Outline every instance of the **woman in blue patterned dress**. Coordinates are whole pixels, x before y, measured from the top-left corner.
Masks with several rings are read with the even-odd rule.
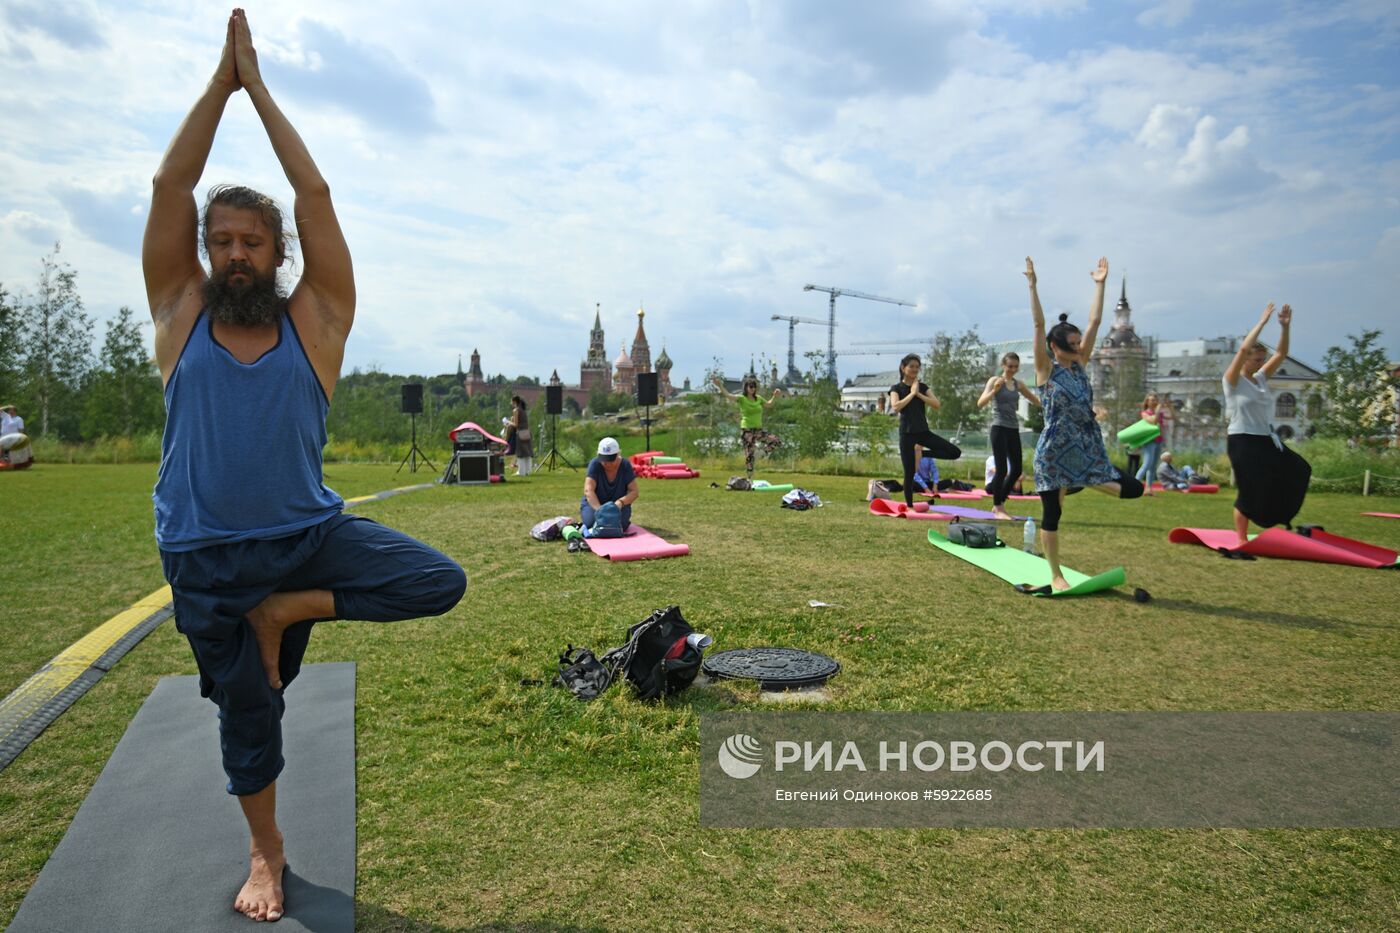
[[[1058,527],[1065,495],[1087,487],[1121,498],[1138,498],[1145,487],[1133,477],[1122,475],[1109,461],[1093,406],[1093,391],[1085,369],[1093,352],[1102,316],[1108,262],[1102,257],[1091,276],[1096,283],[1087,332],[1083,333],[1063,315],[1048,334],[1036,287],[1036,276],[1031,258],[1027,257],[1025,275],[1029,284],[1035,331],[1034,340],[1036,379],[1044,410],[1044,426],[1034,453],[1035,489],[1043,501],[1042,546],[1052,573],[1052,587],[1057,590],[1069,589],[1059,564]]]

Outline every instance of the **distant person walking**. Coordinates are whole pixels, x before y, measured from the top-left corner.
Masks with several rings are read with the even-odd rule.
[[[993,403],[992,423],[989,429],[989,435],[995,472],[988,482],[987,491],[994,497],[993,512],[997,519],[1010,520],[1004,504],[1006,500],[1017,488],[1023,469],[1023,459],[1018,410],[1019,398],[1024,397],[1030,404],[1041,406],[1041,401],[1025,384],[1016,378],[1020,363],[1019,355],[1009,351],[1000,358],[1002,373],[989,379],[977,403],[978,409]]]
[[[1284,443],[1270,423],[1275,404],[1267,382],[1287,358],[1292,310],[1286,303],[1279,312],[1280,338],[1272,356],[1257,340],[1275,310],[1272,302],[1267,305],[1255,326],[1247,333],[1221,379],[1228,413],[1227,452],[1233,469],[1237,495],[1234,505],[1234,529],[1241,545],[1248,542],[1248,526],[1251,521],[1264,528],[1282,525],[1288,527],[1303,505],[1312,472],[1308,462]]]
[[[1152,484],[1156,476],[1160,455],[1164,447],[1164,437],[1161,432],[1164,427],[1162,405],[1156,393],[1149,393],[1144,400],[1140,413],[1140,420],[1159,426],[1159,433],[1157,437],[1137,449],[1142,456],[1141,467],[1136,471],[1135,478],[1145,485],[1145,495],[1153,496]]]
[[[527,476],[533,471],[533,448],[529,422],[528,407],[521,396],[515,395],[511,398],[512,412],[509,421],[509,430],[508,437],[513,440],[517,470],[516,476]]]
[[[723,397],[737,402],[741,414],[740,437],[744,453],[746,474],[751,480],[754,472],[756,448],[761,445],[766,455],[771,456],[781,445],[781,439],[763,428],[764,409],[772,406],[782,391],[775,387],[771,396],[766,401],[758,398],[758,382],[753,376],[746,376],[742,384],[740,396],[726,391],[721,375],[715,375],[712,381]]]
[[[958,460],[961,455],[961,448],[929,430],[926,411],[930,407],[936,410],[941,407],[941,401],[931,393],[927,385],[919,381],[922,359],[916,354],[911,353],[902,358],[899,370],[901,381],[891,386],[888,395],[889,412],[899,414],[899,449],[903,470],[903,489],[907,506],[913,507],[914,476],[921,454],[916,448],[922,446],[924,455],[943,460]]]
[[[1069,589],[1059,562],[1058,528],[1065,495],[1089,487],[1127,500],[1143,494],[1143,486],[1134,478],[1122,475],[1110,464],[1095,410],[1092,387],[1085,368],[1092,355],[1101,321],[1108,264],[1102,257],[1091,276],[1096,285],[1086,333],[1068,322],[1068,314],[1060,314],[1059,321],[1047,334],[1032,260],[1027,256],[1024,275],[1028,279],[1033,320],[1036,376],[1044,411],[1044,426],[1034,454],[1035,484],[1043,505],[1042,530],[1043,549],[1052,574],[1052,587],[1057,590]]]

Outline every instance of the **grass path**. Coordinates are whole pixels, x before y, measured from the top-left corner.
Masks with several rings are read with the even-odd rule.
[[[544,677],[564,643],[612,646],[629,623],[672,601],[721,648],[777,643],[829,652],[843,663],[830,708],[899,710],[1394,709],[1400,690],[1400,575],[1281,561],[1235,562],[1165,540],[1173,525],[1225,525],[1228,496],[1166,496],[1126,504],[1088,493],[1070,501],[1063,527],[1065,561],[1090,574],[1119,563],[1156,598],[1141,606],[1126,591],[1078,600],[1034,600],[926,544],[924,524],[867,516],[860,478],[796,477],[830,503],[812,514],[781,510],[773,497],[725,493],[699,481],[644,481],[637,520],[693,548],[690,558],[616,565],[527,539],[530,523],[575,509],[581,475],[565,472],[495,487],[435,489],[362,506],[363,513],[417,535],[463,562],[471,581],[465,602],[444,618],[395,624],[335,623],[319,626],[307,659],[358,662],[359,924],[364,930],[593,929],[708,927],[714,929],[981,927],[1209,928],[1262,926],[1384,928],[1400,910],[1400,833],[1393,831],[710,831],[697,827],[698,714],[757,705],[755,692],[732,684],[690,691],[667,707],[633,703],[622,690],[585,705],[554,689],[519,687],[521,677]],[[72,641],[162,583],[151,532],[152,465],[45,467],[7,477],[0,532],[9,543],[0,620],[0,691],[7,692]],[[0,924],[7,923],[157,677],[195,670],[187,648],[171,624],[158,629],[0,775]],[[1400,511],[1398,500],[1314,494],[1302,517],[1340,533],[1400,548],[1400,523],[1360,517],[1361,510]],[[422,480],[386,466],[330,466],[329,483],[349,497]],[[809,598],[841,607],[811,610]]]

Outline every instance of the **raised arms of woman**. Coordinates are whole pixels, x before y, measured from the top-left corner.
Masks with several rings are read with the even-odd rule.
[[[1095,285],[1095,292],[1091,305],[1088,326],[1084,332],[1080,344],[1080,365],[1087,367],[1093,352],[1097,337],[1097,333],[1102,319],[1106,280],[1108,272],[1108,263],[1107,258],[1101,257],[1096,268],[1090,273]]]
[[[1274,310],[1274,305],[1271,301],[1263,311],[1258,322],[1244,337],[1234,357],[1228,366],[1224,374],[1224,378],[1232,387],[1236,385],[1243,370],[1246,358],[1272,314]]]
[[[1285,360],[1289,349],[1289,336],[1292,313],[1291,306],[1285,302],[1278,314],[1278,321],[1281,327],[1280,337],[1274,353],[1265,364],[1261,371],[1268,377],[1272,377]]]
[[[1037,281],[1032,259],[1026,256],[1026,266],[1024,274],[1029,283],[1031,308],[1034,325],[1034,361],[1037,385],[1043,384],[1048,380],[1052,367],[1046,343],[1046,330],[1044,316],[1037,290]]]

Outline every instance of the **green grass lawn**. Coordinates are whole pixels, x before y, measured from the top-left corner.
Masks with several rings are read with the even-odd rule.
[[[1392,928],[1400,908],[1400,831],[703,830],[698,825],[698,714],[759,706],[756,691],[734,683],[693,689],[665,706],[634,703],[623,689],[585,705],[557,689],[519,686],[522,677],[546,677],[564,643],[613,646],[630,623],[671,602],[722,648],[778,643],[830,653],[843,663],[827,708],[856,710],[1394,710],[1400,690],[1400,574],[1282,561],[1237,562],[1165,540],[1173,525],[1225,526],[1230,496],[1165,496],[1124,503],[1088,492],[1069,501],[1062,530],[1064,560],[1087,574],[1126,564],[1128,589],[1077,600],[1030,599],[926,543],[927,524],[867,516],[863,478],[768,476],[814,488],[829,504],[810,514],[779,509],[777,497],[709,489],[729,472],[712,470],[700,481],[645,481],[635,519],[693,550],[688,558],[617,565],[527,538],[534,521],[575,510],[583,474],[565,471],[498,486],[431,489],[360,507],[363,513],[409,532],[458,558],[471,578],[466,600],[445,618],[392,624],[334,623],[318,626],[307,660],[358,662],[358,924],[363,930],[925,928]],[[152,464],[123,466],[44,466],[1,477],[6,600],[0,611],[0,696],[77,638],[163,583],[151,531]],[[166,623],[137,648],[0,775],[0,922],[7,924],[139,706],[162,674],[195,672],[184,640]],[[1360,517],[1361,510],[1400,511],[1400,500],[1313,494],[1301,518],[1342,534],[1400,548],[1400,522]],[[329,483],[348,497],[430,479],[381,465],[330,466]],[[1152,591],[1147,605],[1130,599],[1133,585]],[[839,606],[814,611],[809,598]]]

